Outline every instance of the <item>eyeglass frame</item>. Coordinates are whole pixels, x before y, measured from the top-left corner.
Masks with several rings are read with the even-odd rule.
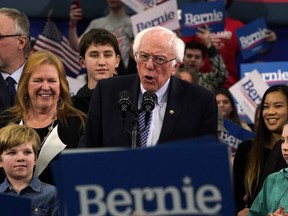
[[[11,37],[23,36],[21,35],[23,34],[16,34],[2,35],[0,33],[0,40],[4,38]]]
[[[157,66],[161,66],[165,64],[174,60],[176,60],[176,57],[173,58],[169,60],[164,61],[162,64],[160,64],[156,62],[155,61],[157,57],[158,56],[154,56],[144,52],[136,52],[134,55],[136,60],[138,60],[139,58],[140,53],[146,54],[148,56],[147,60],[143,61],[142,61],[140,58],[140,62],[145,63],[147,63],[149,59],[152,59],[153,64]],[[165,56],[164,58],[166,58]],[[159,59],[159,56],[158,57]]]

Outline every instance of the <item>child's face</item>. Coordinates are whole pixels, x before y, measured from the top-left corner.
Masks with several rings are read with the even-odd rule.
[[[285,125],[284,126],[282,132],[282,136],[283,142],[281,146],[282,153],[283,157],[288,165],[288,124],[287,124]]]
[[[116,54],[112,46],[108,44],[104,45],[96,45],[92,44],[86,51],[85,55],[85,59],[80,59],[80,63],[82,67],[83,68],[87,68],[88,78],[93,80],[98,81],[102,79],[108,78],[113,76],[113,74],[117,74],[116,69],[118,67],[120,60],[120,56],[116,56]]]
[[[199,49],[193,49],[187,48],[184,55],[183,62],[184,66],[189,68],[193,71],[195,72],[199,72],[199,71],[203,65],[204,64],[204,60],[202,55],[202,51]]]
[[[8,179],[18,179],[16,180],[22,179],[20,180],[25,179],[29,180],[33,175],[33,169],[36,163],[36,156],[33,150],[31,142],[25,143],[18,146],[4,151],[1,155],[0,167],[2,167],[7,175]]]

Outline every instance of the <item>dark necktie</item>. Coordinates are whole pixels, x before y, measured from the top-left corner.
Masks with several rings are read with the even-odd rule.
[[[145,148],[147,143],[147,140],[150,128],[152,116],[152,112],[151,111],[148,123],[145,124],[145,118],[146,112],[144,111],[140,113],[138,117],[139,125],[139,136],[140,146],[141,148]]]
[[[13,106],[14,104],[16,93],[16,91],[15,86],[16,82],[12,77],[8,76],[6,79],[6,82],[8,90],[10,97],[10,105]]]

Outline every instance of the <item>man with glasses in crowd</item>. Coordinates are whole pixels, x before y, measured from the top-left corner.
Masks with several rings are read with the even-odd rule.
[[[26,52],[28,52],[30,47],[30,24],[28,19],[26,15],[13,8],[0,8],[0,73],[1,71],[0,80],[0,112],[14,105],[15,96],[16,92],[16,88],[24,67],[25,61]]]
[[[217,136],[217,107],[215,97],[211,92],[202,87],[191,84],[181,80],[173,75],[181,65],[184,54],[185,45],[183,41],[175,35],[172,31],[160,26],[156,26],[144,30],[137,34],[133,46],[133,50],[137,66],[138,74],[114,77],[99,81],[93,94],[88,113],[87,122],[85,132],[79,146],[82,147],[117,147],[122,146],[133,147],[135,139],[135,127],[136,129],[137,138],[136,146],[140,146],[140,139],[144,130],[140,129],[141,121],[137,119],[141,114],[142,99],[150,104],[150,97],[144,99],[143,94],[147,91],[155,94],[155,107],[148,115],[149,123],[145,122],[145,130],[149,125],[147,136],[145,142],[141,147],[148,147],[167,142],[209,135]],[[122,95],[124,89],[125,93]]]

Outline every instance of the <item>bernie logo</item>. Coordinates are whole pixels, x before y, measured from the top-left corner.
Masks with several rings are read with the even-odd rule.
[[[184,16],[185,20],[184,25],[188,27],[196,27],[200,25],[207,24],[211,24],[219,22],[221,22],[222,19],[223,21],[223,12],[221,11],[216,11],[214,8],[213,12],[209,13],[198,14],[186,13]]]
[[[79,216],[92,216],[115,215],[119,216],[136,215],[177,215],[218,215],[223,206],[222,205],[222,195],[220,190],[214,185],[208,184],[202,185],[196,189],[191,183],[191,179],[188,175],[183,178],[183,184],[182,188],[178,188],[172,185],[165,187],[157,187],[131,188],[129,191],[124,188],[115,188],[110,191],[106,191],[101,185],[79,185],[75,187],[79,195],[79,199],[80,211]]]
[[[167,23],[174,19],[175,17],[175,13],[172,11],[168,12],[164,12],[164,14],[149,21],[145,22],[141,22],[137,24],[136,25],[137,32],[139,32],[147,28],[149,28],[155,26],[161,25],[162,26]]]
[[[252,80],[248,80],[247,82],[243,84],[241,90],[240,90],[243,94],[243,95],[247,97],[250,102],[255,108],[260,104],[262,99],[257,90],[254,86],[254,84]]]
[[[232,147],[237,149],[239,144],[243,141],[241,140],[236,137],[235,136],[223,131],[222,130],[219,136],[220,141],[222,141],[222,142],[227,144]]]
[[[270,85],[275,84],[282,84],[287,82],[288,80],[288,71],[278,68],[273,71],[262,72],[261,75],[263,79],[266,83]],[[246,74],[245,72],[245,76],[249,74],[251,72],[247,72]]]
[[[259,28],[259,31],[258,31],[246,36],[243,36],[239,37],[239,40],[241,44],[242,49],[250,49],[256,46],[260,43],[265,40],[265,36],[267,29],[265,28],[263,29]]]

